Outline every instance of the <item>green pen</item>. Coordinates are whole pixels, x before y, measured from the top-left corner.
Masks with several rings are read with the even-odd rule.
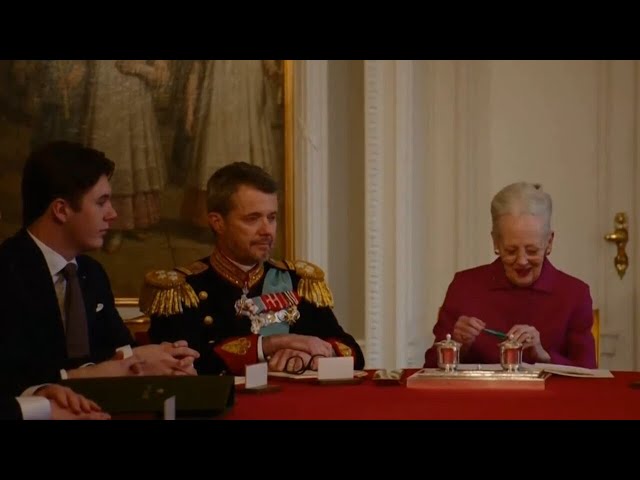
[[[482,330],[487,333],[495,336],[501,338],[507,338],[507,335],[504,333],[494,330],[486,328]]]

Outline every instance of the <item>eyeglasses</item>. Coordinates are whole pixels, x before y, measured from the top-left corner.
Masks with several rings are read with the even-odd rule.
[[[325,355],[318,354],[311,357],[306,365],[303,358],[299,355],[295,355],[287,359],[285,365],[284,372],[295,375],[300,375],[304,373],[308,370],[313,370],[312,367],[314,359],[321,357],[325,358]]]

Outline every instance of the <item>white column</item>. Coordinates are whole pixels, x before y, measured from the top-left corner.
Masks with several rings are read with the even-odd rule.
[[[294,176],[295,188],[294,197],[295,247],[296,257],[315,263],[328,273],[328,228],[329,224],[328,205],[328,147],[327,102],[328,72],[326,60],[295,61],[294,80]]]
[[[385,115],[384,100],[385,84],[384,71],[389,68],[386,61],[365,61],[364,69],[365,97],[364,103],[365,113],[365,281],[365,329],[366,361],[367,367],[374,368],[385,366],[388,341],[384,342],[388,331],[385,327],[385,307],[389,293],[386,289],[392,288],[392,282],[385,276],[384,261],[384,253],[394,246],[385,243],[384,226],[384,179],[385,121],[390,118]]]
[[[413,243],[414,212],[421,211],[420,205],[415,205],[413,193],[414,133],[414,68],[412,61],[395,61],[395,67],[395,118],[395,213],[395,273],[395,367],[404,367],[414,363],[421,354],[415,350],[415,328],[411,328],[416,321],[415,314],[414,269],[420,267],[414,264],[414,248],[421,248]]]
[[[416,261],[423,246],[416,243],[415,220],[422,210],[421,205],[416,205],[415,185],[420,185],[414,174],[416,162],[423,159],[415,152],[415,74],[413,61],[365,61],[365,349],[368,366],[392,368],[421,365],[424,352],[423,315],[418,283],[422,281],[420,273],[423,264]]]

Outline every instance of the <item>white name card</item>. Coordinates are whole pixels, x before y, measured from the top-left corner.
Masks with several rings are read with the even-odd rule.
[[[248,389],[263,387],[267,385],[267,381],[268,365],[266,362],[256,364],[252,365],[246,365],[245,382],[245,388]]]
[[[332,380],[353,379],[354,373],[354,357],[333,357],[329,358],[318,358],[318,380]]]
[[[176,396],[171,396],[164,401],[164,413],[163,420],[176,420],[176,410],[175,406],[176,402]]]

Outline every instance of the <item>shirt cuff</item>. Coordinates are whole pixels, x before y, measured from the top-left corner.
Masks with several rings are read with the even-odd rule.
[[[24,420],[51,420],[51,406],[50,401],[46,398],[38,396],[22,396],[16,398],[20,406]]]
[[[21,396],[32,396],[41,388],[47,385],[49,385],[49,383],[44,383],[46,384],[43,384],[32,386],[28,388],[22,392]]]
[[[257,344],[257,348],[258,362],[263,362],[266,360],[264,356],[262,344],[263,336],[259,336],[258,339]]]
[[[63,369],[60,370],[60,375],[62,380],[65,380],[69,378],[67,370]],[[84,364],[77,368],[83,368],[89,366],[95,365],[95,363],[91,362],[89,362]]]

